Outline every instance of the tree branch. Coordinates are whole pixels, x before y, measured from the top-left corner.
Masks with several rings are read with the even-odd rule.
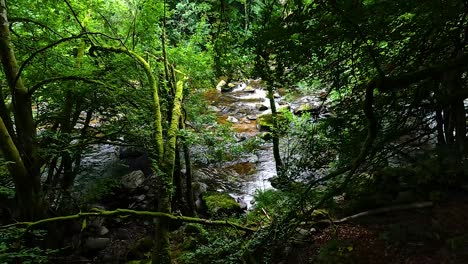
[[[251,228],[235,223],[227,221],[219,220],[211,220],[191,217],[181,216],[176,216],[171,214],[159,212],[145,211],[139,211],[127,209],[118,209],[111,211],[102,210],[98,209],[92,209],[93,212],[85,212],[72,215],[62,216],[50,218],[43,219],[35,222],[20,222],[2,226],[0,226],[0,230],[15,227],[26,227],[26,232],[36,227],[47,223],[63,221],[88,217],[93,217],[100,216],[104,217],[125,216],[143,216],[157,218],[163,218],[169,221],[176,221],[201,224],[211,226],[223,226],[232,227],[249,233],[258,231],[255,229]]]
[[[14,23],[22,22],[23,23],[30,23],[35,24],[44,28],[50,31],[56,35],[62,38],[64,37],[47,25],[37,21],[28,18],[12,17],[14,18],[9,18],[10,25]]]
[[[378,89],[382,92],[388,92],[396,90],[425,79],[439,76],[444,73],[455,69],[466,68],[468,65],[468,52],[458,57],[449,61],[424,68],[414,72],[406,73],[396,76],[390,77],[386,77],[380,81]]]
[[[62,43],[76,39],[78,39],[86,35],[99,35],[104,36],[110,39],[116,40],[120,40],[117,38],[112,37],[100,32],[82,32],[82,33],[65,38],[63,38],[44,47],[36,51],[29,56],[22,64],[19,69],[12,87],[16,87],[16,84],[20,77],[24,69],[35,57],[41,53]]]
[[[38,90],[41,86],[58,81],[81,81],[92,84],[96,84],[104,86],[110,86],[100,81],[78,76],[62,76],[60,77],[56,77],[44,80],[39,82],[32,86],[29,90],[29,96],[32,96],[33,93]]]

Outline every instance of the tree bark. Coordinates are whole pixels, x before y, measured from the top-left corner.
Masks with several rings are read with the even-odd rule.
[[[188,216],[195,216],[196,214],[194,203],[193,191],[192,186],[192,171],[190,154],[190,150],[187,144],[184,139],[182,143],[184,155],[185,166],[186,170],[185,183],[186,187],[185,198],[187,205],[188,212],[187,213]],[[182,129],[185,129],[185,124],[182,120],[181,125],[182,123]]]
[[[271,82],[267,82],[267,88],[268,92],[267,96],[269,100],[272,114],[272,123],[273,127],[272,131],[273,151],[277,173],[280,173],[282,166],[283,166],[279,147],[279,136],[278,117],[274,97],[274,90]]]
[[[163,168],[161,192],[160,194],[158,208],[160,212],[167,213],[171,213],[171,200],[170,187],[169,185],[173,183],[173,175],[175,164],[177,134],[181,115],[183,92],[183,81],[178,81],[176,85],[176,91],[173,103],[172,116],[171,122],[167,134],[166,143],[164,149],[164,159],[162,159]],[[156,230],[156,239],[155,248],[153,252],[152,264],[171,264],[171,258],[169,224],[166,219],[158,219]]]
[[[0,124],[0,144],[7,160],[15,163],[9,166],[9,170],[15,184],[16,197],[21,218],[26,219],[37,219],[45,216],[45,204],[41,190],[39,160],[37,152],[36,133],[36,129],[32,113],[32,103],[27,90],[24,85],[21,78],[17,78],[18,71],[18,67],[11,40],[5,0],[0,0],[0,57],[3,68],[12,96],[14,120],[16,135],[12,134],[12,129],[6,126],[10,126],[9,118],[4,116],[7,119],[6,124],[2,117]],[[16,142],[12,139],[17,138]]]

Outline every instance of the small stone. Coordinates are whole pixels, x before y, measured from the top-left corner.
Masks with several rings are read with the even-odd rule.
[[[109,233],[109,229],[104,226],[101,226],[99,233],[100,236],[104,236]]]
[[[217,108],[219,107],[213,106],[208,106],[208,110],[215,112],[221,112],[221,109]]]
[[[275,98],[281,98],[281,95],[278,93],[274,93],[273,96]]]
[[[141,201],[143,201],[146,197],[146,195],[142,194],[140,195],[136,198],[136,200]]]
[[[110,243],[110,239],[108,238],[95,238],[91,237],[87,239],[85,243],[85,248],[89,250],[102,250],[106,248],[109,244]]]
[[[253,115],[247,115],[247,119],[250,120],[256,120],[257,118],[257,116]]]
[[[233,123],[237,123],[240,121],[238,119],[232,116],[228,116],[226,120],[229,122]]]

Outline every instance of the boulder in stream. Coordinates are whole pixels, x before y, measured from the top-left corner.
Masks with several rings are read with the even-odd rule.
[[[304,103],[306,104],[302,104],[294,110],[294,114],[299,115],[301,115],[305,113],[310,113],[313,115],[318,115],[320,110],[320,105],[316,105],[311,103]]]
[[[232,197],[226,193],[214,192],[210,192],[203,196],[203,200],[205,201],[208,209],[209,214],[214,215],[231,215],[241,213],[242,211],[240,204]]]

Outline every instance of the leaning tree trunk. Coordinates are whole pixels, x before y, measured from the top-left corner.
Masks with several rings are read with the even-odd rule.
[[[12,135],[12,129],[6,126],[10,126],[8,116],[3,115],[0,127],[0,144],[7,160],[15,163],[9,166],[9,170],[15,184],[17,204],[21,218],[26,219],[38,219],[45,215],[45,204],[41,189],[39,159],[38,159],[36,139],[36,130],[32,112],[32,102],[27,90],[24,85],[21,78],[17,76],[18,70],[18,66],[11,41],[5,0],[0,0],[0,57],[3,68],[11,93],[13,105],[14,122],[16,135]]]

